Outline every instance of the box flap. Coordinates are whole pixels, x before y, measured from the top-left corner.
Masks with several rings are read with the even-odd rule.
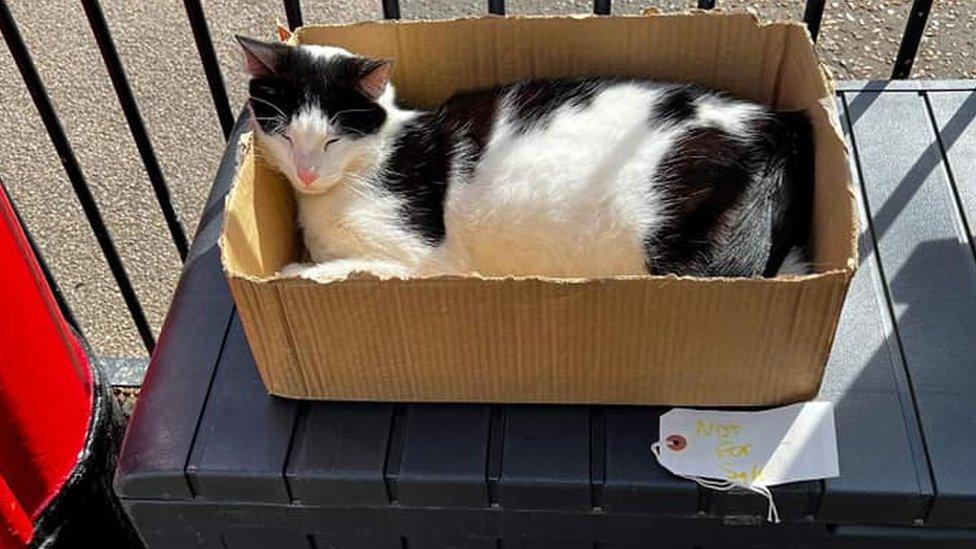
[[[660,80],[687,81],[728,90],[742,97],[770,103],[775,95],[775,86],[790,23],[760,26],[755,17],[749,14],[715,15],[703,13],[651,16],[490,17],[436,21],[390,21],[303,27],[295,33],[299,43],[337,45],[363,55],[395,59],[394,76],[398,97],[415,106],[427,108],[437,105],[456,91],[508,83],[522,78],[567,76],[610,75],[655,78]]]

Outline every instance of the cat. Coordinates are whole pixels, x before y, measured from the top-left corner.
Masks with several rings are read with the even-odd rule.
[[[811,122],[802,112],[775,113],[762,106],[694,85],[611,77],[527,80],[500,87],[458,93],[431,112],[399,107],[391,81],[392,61],[367,58],[336,47],[264,42],[237,36],[245,54],[255,143],[261,158],[286,176],[296,195],[298,221],[313,264],[290,264],[278,274],[326,281],[365,271],[384,278],[476,273],[485,276],[607,277],[633,275],[750,277],[808,273],[807,243],[811,218],[814,170]]]

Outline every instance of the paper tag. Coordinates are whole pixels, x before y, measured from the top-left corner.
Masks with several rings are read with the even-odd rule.
[[[839,473],[835,430],[832,406],[830,402],[808,402],[759,412],[674,409],[660,417],[659,463],[678,476],[717,479],[741,486],[770,486],[797,481],[837,477]]]

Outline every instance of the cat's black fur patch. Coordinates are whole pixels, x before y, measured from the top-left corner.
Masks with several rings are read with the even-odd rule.
[[[524,131],[545,124],[556,110],[566,105],[583,109],[590,104],[597,93],[602,90],[612,79],[589,79],[558,79],[536,80],[519,83],[513,87],[510,96],[512,111],[512,121],[517,131]]]
[[[505,88],[496,88],[455,95],[435,111],[423,114],[411,121],[399,132],[383,167],[387,174],[383,181],[387,189],[405,201],[401,213],[408,226],[419,233],[429,244],[436,245],[443,241],[445,234],[443,208],[451,167],[463,171],[462,177],[468,176],[480,158],[490,136],[494,119]]]
[[[699,87],[689,85],[677,87],[665,91],[653,109],[653,116],[656,123],[677,124],[694,118],[697,113],[696,101],[707,93]]]
[[[649,258],[649,269],[654,274],[672,274],[698,276],[725,274],[731,276],[751,275],[755,270],[746,268],[741,272],[714,272],[713,243],[711,235],[728,210],[735,204],[750,184],[754,163],[750,159],[749,146],[719,128],[693,128],[674,146],[662,160],[654,177],[660,184],[658,188],[666,194],[665,202],[670,204],[669,219],[659,231],[647,237],[645,244]]]
[[[467,146],[468,157],[464,159],[472,164],[477,162],[489,140],[496,114],[506,88],[495,88],[455,94],[437,110],[437,117],[443,126],[444,139],[457,141],[463,140]]]
[[[407,123],[397,135],[381,168],[385,174],[383,181],[385,188],[403,200],[401,214],[408,227],[417,232],[432,246],[442,242],[446,234],[443,210],[443,205],[454,152],[441,129],[436,113],[425,113]]]
[[[809,241],[811,237],[815,182],[815,154],[812,125],[807,115],[798,111],[776,113],[774,120],[768,120],[758,134],[764,138],[767,148],[774,150],[773,155],[783,158],[783,181],[772,201],[772,246],[763,276],[774,276],[793,247],[800,247],[804,255],[809,255]]]
[[[644,240],[651,274],[672,274],[692,276],[774,276],[791,248],[807,246],[812,206],[813,166],[812,135],[808,119],[800,112],[755,120],[751,137],[737,137],[713,127],[694,128],[682,137],[662,161],[655,176],[670,208],[670,218],[659,231]]]
[[[357,85],[360,78],[376,67],[376,61],[355,57],[335,56],[328,58],[316,57],[303,50],[282,46],[277,57],[273,75],[251,79],[249,86],[252,109],[263,131],[273,133],[278,122],[275,117],[282,115],[286,117],[284,124],[305,105],[319,107],[330,119],[334,118],[338,125],[346,136],[353,139],[376,132],[386,120],[385,110],[358,90]]]

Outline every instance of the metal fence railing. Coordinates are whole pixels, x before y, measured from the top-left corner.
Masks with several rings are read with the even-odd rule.
[[[151,353],[155,344],[155,337],[96,202],[90,190],[85,176],[19,30],[6,0],[0,0],[0,31],[11,53],[97,241],[145,348]],[[185,260],[189,244],[184,228],[174,208],[168,188],[101,6],[98,0],[81,0],[91,30],[106,67],[162,214],[181,260]],[[234,124],[233,115],[207,22],[200,0],[183,0],[185,9],[224,137],[228,139]],[[892,69],[891,78],[899,79],[907,78],[911,71],[932,5],[933,0],[914,0]],[[806,0],[803,18],[814,40],[818,38],[826,0]],[[289,27],[293,29],[302,24],[301,0],[282,0]],[[380,0],[384,18],[398,20],[401,16],[399,0]],[[593,0],[593,14],[610,15],[612,8],[612,0]],[[487,0],[487,13],[505,15],[505,0]],[[53,279],[49,279],[66,315],[72,316]],[[697,4],[700,9],[713,9],[718,4],[717,0],[698,0]]]

